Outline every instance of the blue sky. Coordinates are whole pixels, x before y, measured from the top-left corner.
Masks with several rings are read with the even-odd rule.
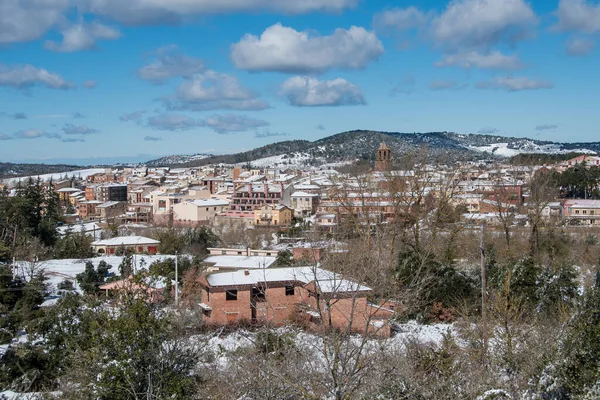
[[[597,0],[455,0],[451,1],[315,0],[127,0],[1,0],[0,9],[0,161],[67,161],[88,163],[95,159],[140,159],[171,154],[238,152],[281,140],[302,139],[313,140],[347,130],[360,129],[407,132],[452,131],[464,133],[488,133],[561,141],[598,141],[600,81],[597,70],[599,65],[600,5]]]

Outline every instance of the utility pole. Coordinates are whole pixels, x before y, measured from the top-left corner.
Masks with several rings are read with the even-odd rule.
[[[175,282],[175,305],[178,306],[179,302],[179,291],[178,272],[178,253],[176,250],[175,255]]]
[[[483,356],[485,357],[487,353],[488,345],[487,328],[486,305],[486,269],[484,241],[485,227],[485,223],[482,223],[481,225],[480,248],[481,262],[481,286],[482,284],[481,293],[482,298],[481,305],[482,326],[483,346]]]

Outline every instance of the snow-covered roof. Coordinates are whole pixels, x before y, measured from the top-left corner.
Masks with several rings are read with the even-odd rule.
[[[276,261],[276,257],[268,256],[244,256],[222,255],[214,255],[206,258],[203,262],[214,264],[215,268],[254,269],[259,269],[268,268]]]
[[[156,245],[160,244],[160,241],[145,237],[141,236],[122,236],[109,239],[102,240],[96,241],[91,244],[94,246],[119,246],[150,245]]]
[[[290,196],[293,197],[318,197],[318,194],[309,193],[300,191],[296,191]]]
[[[369,287],[357,283],[350,280],[344,279],[338,274],[316,267],[292,267],[288,268],[280,268],[229,272],[209,274],[206,279],[212,287],[223,286],[231,286],[254,285],[259,283],[278,282],[299,282],[306,284],[314,281],[316,286],[321,292],[326,293],[352,292],[359,291],[371,291]]]
[[[81,190],[76,188],[66,187],[68,188],[63,188],[56,190],[56,192],[61,193],[67,193],[76,192],[80,192]]]
[[[225,200],[210,198],[212,199],[201,199],[190,201],[189,203],[193,204],[199,207],[205,207],[224,206],[228,206],[229,202]]]

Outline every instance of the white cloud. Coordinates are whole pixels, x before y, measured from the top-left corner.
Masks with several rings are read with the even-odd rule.
[[[0,132],[0,141],[5,140],[10,140],[14,139],[13,137]]]
[[[249,12],[263,11],[290,14],[302,14],[312,12],[338,12],[356,6],[359,0],[295,0],[291,1],[285,0],[126,0],[81,0],[80,4],[87,10],[100,15],[108,16],[120,22],[133,25],[159,23],[176,23],[184,19],[199,15],[226,13]]]
[[[121,37],[121,32],[115,28],[95,22],[88,24],[81,23],[73,25],[62,31],[63,40],[59,43],[54,41],[49,40],[45,42],[45,48],[58,52],[74,52],[84,50],[89,50],[96,49],[96,40],[115,40]]]
[[[508,56],[498,51],[494,51],[484,54],[474,51],[456,54],[448,54],[443,56],[442,60],[437,62],[435,65],[439,67],[444,67],[457,66],[464,69],[478,68],[482,69],[513,70],[524,68],[517,54]]]
[[[82,85],[86,88],[88,89],[92,89],[96,87],[97,86],[97,82],[93,80],[87,80],[89,81],[85,81]]]
[[[291,105],[296,106],[332,106],[355,105],[365,104],[365,100],[362,92],[359,87],[343,79],[339,78],[333,80],[323,81],[310,77],[296,76],[288,79],[282,84],[280,93],[287,97]]]
[[[566,46],[568,54],[574,56],[582,56],[589,55],[592,51],[594,46],[594,42],[588,38],[572,38],[567,42]]]
[[[137,121],[141,120],[146,112],[147,111],[141,110],[139,110],[134,112],[125,114],[119,117],[120,121],[124,122],[133,121]]]
[[[561,31],[572,31],[590,33],[600,32],[600,4],[594,4],[584,0],[560,0],[558,10],[557,9],[558,22],[554,28]]]
[[[93,129],[85,125],[76,125],[68,123],[62,128],[62,129],[65,134],[69,135],[73,135],[77,134],[84,135],[99,133],[100,131],[96,129]]]
[[[429,13],[425,13],[413,6],[405,8],[393,8],[376,14],[374,18],[374,24],[379,27],[393,27],[400,30],[410,30],[424,27],[429,21],[431,14]]]
[[[368,63],[377,59],[384,51],[383,45],[374,33],[360,27],[353,26],[349,30],[338,29],[330,36],[313,36],[306,32],[299,32],[291,28],[276,24],[266,29],[260,37],[248,34],[243,37],[239,42],[232,45],[231,54],[232,61],[238,68],[251,71],[276,71],[288,73],[309,73],[322,72],[332,68],[353,69],[361,69],[366,67]]]
[[[165,99],[165,103],[168,108],[176,110],[192,110],[196,111],[221,109],[252,110],[262,110],[270,107],[265,101],[259,99],[256,93],[242,86],[236,77],[229,75],[209,70],[203,73],[195,74],[191,79],[186,79],[179,85],[174,101],[170,99]]]
[[[26,89],[38,85],[54,89],[69,89],[74,87],[73,83],[68,82],[58,74],[50,72],[44,69],[39,69],[27,64],[10,66],[0,63],[0,86],[10,86],[19,89]]]
[[[524,77],[497,77],[490,80],[477,83],[476,87],[480,89],[501,89],[509,91],[521,91],[525,90],[548,89],[555,87],[552,82],[545,80],[537,80]]]
[[[204,70],[204,63],[199,59],[187,56],[181,53],[176,45],[172,45],[160,48],[153,52],[155,59],[150,63],[139,69],[137,73],[140,78],[156,84],[161,84],[174,77],[190,77],[195,74],[200,73]]]
[[[494,45],[503,42],[513,43],[529,36],[533,27],[537,24],[537,17],[529,5],[523,0],[453,0],[448,5],[445,11],[440,15],[433,19],[430,34],[435,43],[448,51],[453,51],[477,48],[487,49]]]
[[[34,129],[30,129],[28,130],[23,130],[16,132],[13,136],[17,139],[31,139],[44,138],[61,139],[60,135],[54,133],[50,133],[42,130]]]
[[[38,39],[44,35],[47,31],[61,20],[63,12],[68,8],[70,4],[69,0],[0,0],[0,44],[5,43],[13,43],[30,41]]]
[[[193,128],[206,126],[205,125],[204,121],[194,119],[185,115],[169,113],[166,113],[148,118],[147,124],[150,128],[158,130],[177,131],[188,130]]]
[[[206,126],[212,128],[215,132],[222,134],[246,131],[257,128],[268,126],[270,125],[267,121],[250,118],[245,116],[227,114],[225,115],[216,115],[206,118],[205,122]]]

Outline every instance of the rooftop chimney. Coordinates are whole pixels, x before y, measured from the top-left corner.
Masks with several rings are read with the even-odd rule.
[[[249,270],[245,270],[244,273],[245,276],[249,276]]]

